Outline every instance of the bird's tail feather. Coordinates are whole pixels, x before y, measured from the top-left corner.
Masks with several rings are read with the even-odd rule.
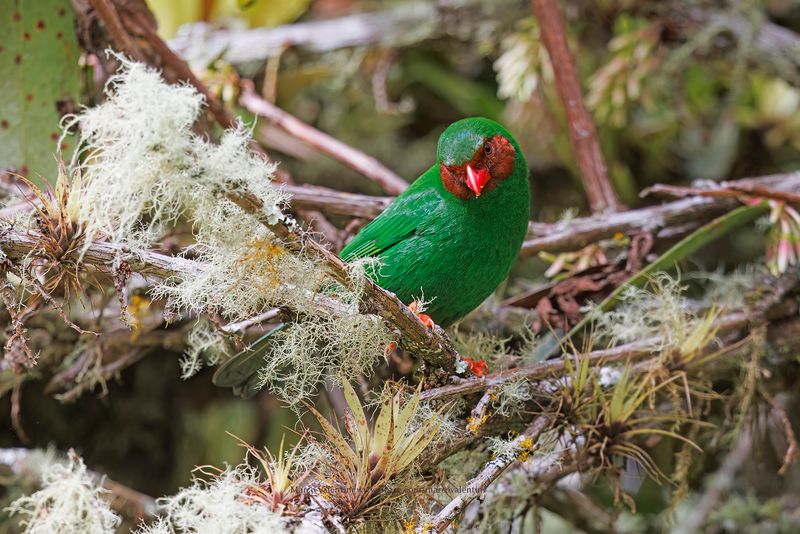
[[[264,356],[269,353],[275,340],[274,334],[284,329],[287,324],[281,324],[257,340],[248,347],[218,367],[212,378],[212,382],[217,386],[233,388],[234,393],[246,398],[252,397],[261,389],[258,371],[264,366]]]

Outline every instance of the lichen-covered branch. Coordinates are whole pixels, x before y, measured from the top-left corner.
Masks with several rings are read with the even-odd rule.
[[[438,513],[432,521],[431,529],[435,532],[443,532],[447,527],[466,507],[470,503],[477,498],[518,458],[514,455],[509,454],[496,457],[489,462],[479,474],[475,476],[459,494]],[[534,448],[539,437],[549,426],[552,420],[547,416],[542,415],[536,418],[525,431],[515,438],[514,443],[517,447],[524,447],[530,452]],[[428,525],[424,525],[419,529],[420,533]]]
[[[424,391],[421,396],[422,400],[428,401],[449,399],[479,392],[517,380],[534,380],[547,378],[565,371],[567,357],[574,360],[575,354],[567,354],[561,357],[545,361],[531,366],[515,368],[488,375],[482,378],[468,378],[459,382]],[[721,332],[747,328],[766,320],[787,317],[796,312],[797,306],[792,302],[775,302],[771,297],[750,310],[729,313],[714,320],[713,327]],[[656,354],[662,338],[654,337],[617,346],[612,348],[595,350],[583,355],[592,366],[601,366],[623,362],[635,362],[645,360]],[[786,332],[787,336],[782,336],[783,332],[777,331],[773,333],[785,344],[794,342],[787,326],[783,325],[781,329]]]

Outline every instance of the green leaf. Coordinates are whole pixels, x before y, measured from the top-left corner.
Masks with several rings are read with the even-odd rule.
[[[60,135],[59,123],[61,111],[76,106],[79,94],[79,51],[74,29],[74,14],[69,0],[0,0],[0,34],[4,37],[0,45],[0,169],[13,170],[27,176],[38,185],[56,182],[56,163],[54,157]],[[65,153],[74,148],[68,140],[63,147]]]
[[[385,451],[391,450],[393,443],[394,422],[393,417],[394,407],[398,402],[395,396],[386,387],[382,395],[381,406],[374,427],[372,449],[372,454],[378,456],[383,455]]]
[[[357,449],[359,452],[368,449],[369,435],[367,420],[359,399],[356,393],[352,387],[346,380],[342,380],[342,387],[346,402],[347,402],[355,424],[353,439]]]

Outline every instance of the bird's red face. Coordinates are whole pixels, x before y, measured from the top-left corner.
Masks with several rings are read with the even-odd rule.
[[[502,181],[510,176],[513,172],[516,152],[510,141],[501,135],[494,135],[493,137],[485,138],[470,160],[465,163],[457,165],[449,165],[440,162],[440,174],[443,184],[448,191],[462,200],[474,199],[491,190]]]

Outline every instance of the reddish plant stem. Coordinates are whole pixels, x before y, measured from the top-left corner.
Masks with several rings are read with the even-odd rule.
[[[574,59],[569,49],[566,38],[566,26],[557,0],[531,0],[533,11],[538,19],[543,43],[550,57],[558,92],[563,105],[571,141],[591,208],[595,212],[619,211],[622,206],[609,180],[606,166],[600,147],[595,127],[585,105]]]
[[[240,97],[240,102],[242,106],[251,112],[270,121],[294,137],[307,143],[323,153],[339,161],[379,184],[389,194],[399,194],[409,186],[406,181],[374,158],[305,123],[299,119],[258,95],[253,89],[252,82],[242,81],[243,92]]]
[[[133,59],[140,61],[144,61],[144,55],[137,45],[133,41],[124,27],[120,18],[113,4],[110,0],[89,0],[89,1],[106,27],[117,47]]]

